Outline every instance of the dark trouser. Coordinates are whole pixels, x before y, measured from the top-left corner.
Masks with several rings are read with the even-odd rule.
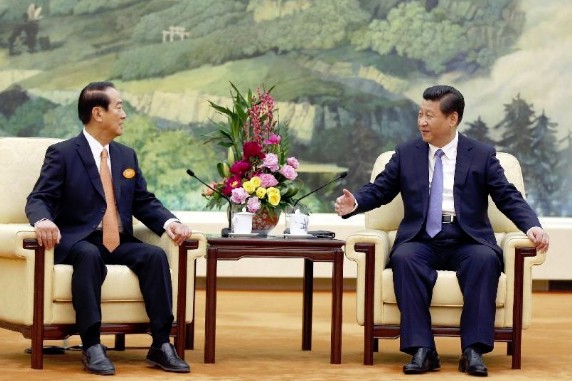
[[[389,264],[393,271],[394,285],[397,301],[401,316],[401,351],[412,354],[420,347],[435,349],[435,343],[431,328],[431,317],[429,311],[433,288],[437,279],[437,270],[455,270],[463,296],[463,309],[460,322],[461,344],[462,349],[473,346],[483,353],[492,351],[494,344],[494,324],[496,308],[495,303],[499,277],[502,270],[502,262],[497,251],[490,247],[476,242],[466,235],[457,223],[443,224],[443,230],[431,240],[424,232],[418,239],[401,244],[392,252]]]
[[[168,342],[173,319],[172,310],[172,286],[169,266],[165,252],[159,247],[141,242],[132,237],[121,235],[121,243],[111,254],[102,244],[102,232],[96,231],[85,240],[79,242],[72,247],[64,263],[73,265],[72,286],[72,300],[76,315],[76,324],[84,345],[99,342],[99,327],[102,319],[101,308],[101,288],[107,273],[106,264],[115,264],[126,265],[138,276],[141,291],[144,299],[146,311],[150,320],[150,327],[154,344]],[[95,328],[96,337],[93,338]]]

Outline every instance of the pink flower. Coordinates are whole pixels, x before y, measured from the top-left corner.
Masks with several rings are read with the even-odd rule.
[[[287,160],[287,164],[291,166],[295,169],[298,169],[299,165],[299,164],[298,160],[294,157],[289,157]]]
[[[249,198],[247,202],[247,207],[248,211],[252,213],[256,213],[260,208],[261,207],[261,203],[259,198],[254,196],[254,197]]]
[[[288,165],[284,165],[281,169],[280,172],[286,179],[290,180],[294,180],[297,176],[297,174],[295,170],[292,166]]]
[[[241,188],[236,188],[232,190],[232,192],[231,201],[238,204],[244,204],[245,200],[249,197],[249,194],[243,189],[245,188],[239,187]]]
[[[264,144],[275,145],[276,145],[280,144],[281,138],[280,136],[275,134],[270,134],[272,135],[268,139],[264,141]]]
[[[279,163],[277,155],[272,153],[268,153],[264,159],[262,164],[262,168],[263,167],[269,168],[273,173],[279,169]]]
[[[237,161],[231,166],[230,171],[231,173],[240,177],[243,173],[247,172],[250,168],[251,167],[250,162],[241,160],[242,161]]]
[[[261,185],[259,186],[266,188],[277,185],[278,183],[277,179],[271,174],[261,174],[257,175],[259,176],[261,180]]]

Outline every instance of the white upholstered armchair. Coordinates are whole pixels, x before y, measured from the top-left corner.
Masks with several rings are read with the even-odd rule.
[[[377,348],[378,338],[395,338],[399,336],[400,313],[397,305],[393,287],[393,274],[391,269],[386,267],[389,261],[389,252],[394,242],[397,228],[403,216],[402,198],[398,195],[391,203],[366,213],[365,218],[365,230],[350,235],[346,242],[346,257],[357,263],[357,323],[364,326],[364,364],[369,365],[373,364],[373,352]],[[521,368],[521,332],[531,324],[532,284],[532,266],[542,264],[545,259],[545,253],[537,253],[532,243],[517,227],[497,209],[493,202],[489,200],[488,214],[498,242],[503,251],[505,268],[500,278],[496,303],[495,334],[495,341],[508,342],[507,353],[512,355],[512,368]],[[434,334],[438,336],[458,336],[463,299],[454,271],[438,271],[438,278],[434,288],[430,310]],[[520,166],[516,158],[510,154],[498,152],[497,156],[509,181],[524,195],[524,185]],[[382,170],[394,152],[385,152],[379,156],[372,170],[371,182]]]
[[[39,369],[43,367],[43,341],[63,339],[77,333],[75,326],[75,313],[71,301],[71,281],[72,267],[68,265],[54,265],[54,250],[45,250],[36,244],[34,228],[28,223],[24,210],[26,199],[38,177],[47,147],[60,140],[47,138],[0,138],[1,163],[0,168],[0,282],[0,327],[23,333],[24,337],[31,339],[31,367]],[[179,247],[165,234],[160,237],[146,228],[143,224],[136,222],[134,226],[135,235],[143,241],[160,246],[166,251],[171,269],[175,320],[172,331],[178,355],[184,359],[184,349],[193,348],[194,332],[193,319],[194,315],[195,259],[206,254],[206,237],[199,232],[193,232],[191,239]],[[108,264],[108,273],[102,289],[102,333],[115,334],[115,349],[125,350],[125,333],[148,333],[148,321],[137,277],[125,266]]]

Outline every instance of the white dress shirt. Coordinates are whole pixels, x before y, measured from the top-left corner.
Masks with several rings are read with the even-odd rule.
[[[442,208],[443,214],[455,215],[454,199],[453,195],[454,177],[455,173],[458,139],[458,131],[457,131],[454,138],[450,143],[440,148],[445,153],[441,158],[443,166],[443,187]],[[439,148],[430,144],[429,145],[429,183],[431,188],[434,167],[436,159],[435,157],[435,153]]]

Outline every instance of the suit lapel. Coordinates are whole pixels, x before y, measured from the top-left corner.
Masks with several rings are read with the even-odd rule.
[[[85,170],[92,184],[99,194],[105,199],[103,187],[97,166],[94,160],[93,154],[85,137],[82,132],[77,138],[77,147],[76,149],[81,160],[85,168]]]
[[[414,162],[419,164],[415,166],[415,173],[416,179],[419,179],[419,185],[421,189],[421,193],[423,196],[421,201],[422,203],[422,209],[424,213],[428,210],[429,194],[429,157],[428,159],[429,151],[429,145],[420,139],[416,146],[417,149],[414,154],[416,155]]]
[[[466,180],[469,171],[470,165],[473,159],[472,146],[471,142],[465,137],[460,133],[458,142],[456,162],[454,181],[454,187],[462,187]]]
[[[122,174],[121,170],[122,166],[121,154],[116,143],[112,142],[109,145],[111,161],[111,167],[113,187],[115,195],[116,202],[118,206],[121,198],[121,184]]]
[[[454,179],[454,202],[457,216],[459,215],[462,204],[460,196],[460,192],[464,189],[464,185],[466,181],[473,158],[473,146],[469,139],[468,139],[459,133],[459,138],[457,150],[456,165]]]

